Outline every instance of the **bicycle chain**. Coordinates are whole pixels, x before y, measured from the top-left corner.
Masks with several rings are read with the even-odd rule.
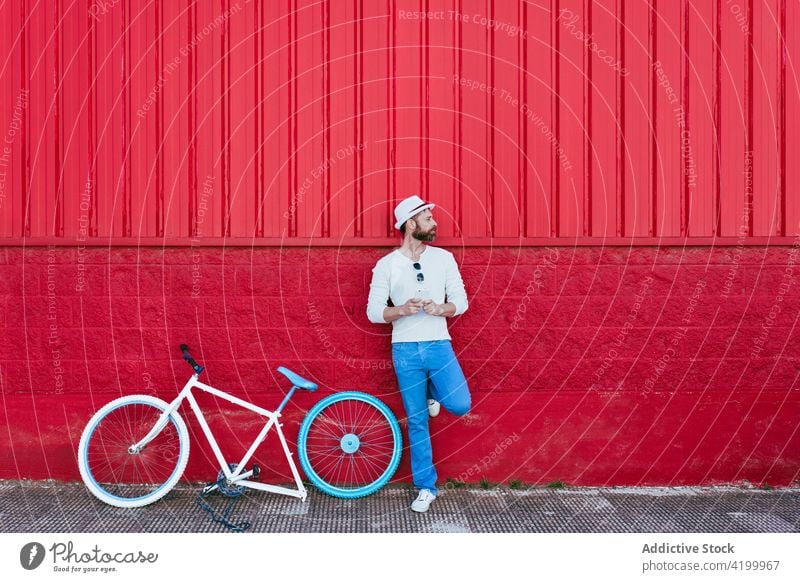
[[[251,523],[246,521],[235,523],[231,522],[229,517],[233,507],[240,498],[240,496],[228,498],[225,509],[220,514],[204,500],[211,493],[204,493],[201,491],[195,501],[198,506],[209,514],[213,522],[222,524],[229,530],[237,532],[243,532],[251,527]]]

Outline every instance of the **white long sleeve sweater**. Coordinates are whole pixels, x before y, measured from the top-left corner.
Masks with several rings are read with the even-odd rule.
[[[414,262],[397,249],[380,259],[374,267],[367,308],[367,316],[372,323],[387,323],[382,316],[389,297],[395,306],[401,306],[414,296],[428,297],[438,304],[449,302],[456,306],[455,316],[464,313],[468,307],[466,292],[453,254],[443,249],[426,245],[419,261],[421,269],[417,271],[413,266]],[[401,317],[393,322],[392,343],[426,341],[451,339],[447,327],[446,317],[430,315],[421,310],[418,314]],[[417,281],[417,272],[424,274],[424,282],[420,285]]]

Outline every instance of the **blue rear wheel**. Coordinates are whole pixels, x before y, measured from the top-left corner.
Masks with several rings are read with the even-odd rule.
[[[343,392],[328,396],[316,404],[309,412],[301,425],[298,440],[299,457],[303,470],[313,485],[327,494],[342,498],[357,498],[372,494],[388,483],[398,467],[402,450],[402,440],[400,427],[393,413],[383,402],[371,395],[360,392]]]

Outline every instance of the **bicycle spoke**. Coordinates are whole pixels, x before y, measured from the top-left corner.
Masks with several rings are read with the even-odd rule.
[[[347,432],[346,422],[337,414],[339,407],[331,406],[324,410],[329,416],[330,421],[335,422],[337,427],[344,433]]]
[[[315,423],[315,424],[312,430],[318,431],[326,435],[335,440],[338,440],[346,433],[342,432],[340,434],[336,434],[330,431],[325,429],[320,423]]]
[[[365,462],[365,469],[372,468],[375,475],[380,475],[384,469],[380,463],[369,458],[369,456],[361,454],[363,455],[359,455],[360,459]]]

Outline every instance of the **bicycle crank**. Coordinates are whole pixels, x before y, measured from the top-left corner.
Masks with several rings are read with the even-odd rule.
[[[223,471],[220,470],[216,483],[208,485],[203,491],[206,495],[217,488],[223,495],[230,497],[237,497],[243,494],[245,487],[232,480],[228,479],[225,475]],[[254,464],[249,472],[251,474],[246,478],[255,480],[259,477],[261,470],[257,464]],[[239,464],[230,463],[229,468],[232,473],[235,473]]]
[[[217,488],[222,494],[228,497],[238,497],[243,494],[245,487],[227,478],[223,471],[220,471],[216,482]],[[231,463],[228,466],[231,472],[235,472],[238,466],[237,464]]]

